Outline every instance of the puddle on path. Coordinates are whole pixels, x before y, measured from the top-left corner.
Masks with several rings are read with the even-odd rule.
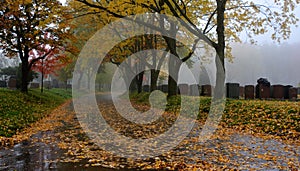
[[[99,170],[104,171],[113,171],[117,169],[104,168],[102,167],[88,167],[90,168],[85,167],[86,161],[75,163],[67,163],[59,162],[59,159],[64,155],[65,151],[58,148],[57,144],[53,143],[45,143],[36,140],[46,135],[44,134],[51,136],[52,132],[48,130],[48,132],[39,133],[34,135],[30,140],[17,144],[12,147],[3,149],[0,150],[0,170],[37,170],[35,171],[44,170],[61,170],[63,171],[68,170],[77,171],[75,170],[95,171]],[[122,169],[125,171],[130,171],[127,169]]]

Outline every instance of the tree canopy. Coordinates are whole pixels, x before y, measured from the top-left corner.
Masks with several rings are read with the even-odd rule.
[[[22,63],[22,91],[27,93],[28,78],[27,80],[28,74],[34,64],[38,61],[46,57],[48,54],[54,52],[59,53],[63,46],[65,51],[70,51],[74,50],[68,40],[72,39],[72,36],[69,31],[70,27],[67,20],[69,16],[66,12],[69,11],[56,0],[26,0],[22,1],[4,0],[0,2],[0,15],[1,13],[0,22],[0,48],[3,49],[7,56],[12,57],[18,56]],[[31,61],[29,53],[33,51],[44,51],[43,46],[47,45],[52,50],[39,57],[32,60]],[[50,36],[45,36],[46,34],[50,34]]]
[[[291,25],[295,25],[298,20],[294,12],[295,6],[300,3],[300,0],[276,0],[269,2],[247,1],[217,0],[203,0],[197,1],[175,0],[140,0],[136,1],[126,0],[111,1],[91,0],[70,0],[69,3],[76,3],[78,7],[86,9],[85,15],[101,14],[101,17],[106,17],[109,22],[113,21],[117,18],[122,18],[129,15],[133,15],[143,13],[149,13],[166,14],[174,16],[183,20],[182,25],[188,29],[194,35],[199,37],[204,37],[209,40],[217,55],[216,60],[220,61],[222,67],[217,67],[217,76],[219,87],[224,85],[225,78],[220,79],[221,72],[225,72],[225,67],[224,63],[225,57],[232,59],[230,42],[240,42],[241,33],[247,35],[251,43],[255,43],[255,35],[259,35],[271,32],[273,40],[279,42],[284,39],[288,39],[291,32]],[[180,56],[177,52],[176,48],[170,39],[165,39],[168,45],[172,54],[182,59],[186,59],[186,56]],[[137,22],[149,26],[149,24],[142,21]],[[164,31],[173,32],[174,31],[164,29]]]

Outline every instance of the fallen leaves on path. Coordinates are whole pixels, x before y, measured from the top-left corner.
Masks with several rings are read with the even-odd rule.
[[[260,168],[266,170],[276,169],[291,170],[297,170],[299,167],[299,141],[293,139],[283,140],[278,136],[267,134],[263,132],[255,132],[250,129],[241,128],[237,125],[229,128],[225,125],[221,124],[219,128],[207,142],[201,144],[198,140],[203,122],[197,122],[190,133],[177,147],[172,150],[155,157],[137,160],[121,157],[104,150],[106,148],[97,146],[95,142],[86,135],[78,121],[75,113],[68,102],[58,108],[46,117],[12,138],[1,141],[5,144],[10,144],[27,139],[32,135],[38,132],[52,130],[52,134],[42,137],[39,141],[47,143],[57,143],[59,147],[65,151],[64,156],[58,162],[73,163],[82,163],[86,168],[90,167],[125,168],[131,168],[143,170],[151,169],[168,170],[248,170],[256,170]],[[112,105],[108,103],[101,103],[100,109],[108,124],[117,132],[123,135],[136,139],[144,139],[157,136],[170,128],[176,119],[177,114],[165,112],[160,119],[151,124],[139,125],[129,122],[117,113]],[[145,110],[145,106],[141,105],[134,106],[141,111]]]
[[[287,144],[279,138],[269,134],[249,132],[245,129],[240,133],[239,129],[231,128],[224,128],[221,124],[217,131],[206,143],[199,143],[199,133],[203,124],[201,122],[197,122],[189,135],[174,149],[152,158],[147,158],[143,160],[135,160],[128,158],[120,157],[104,150],[108,147],[98,147],[94,141],[88,138],[75,119],[70,125],[73,125],[69,129],[65,130],[64,134],[60,134],[62,142],[58,145],[67,151],[62,162],[78,162],[87,161],[85,167],[100,166],[111,168],[119,168],[152,169],[183,170],[220,170],[251,169],[256,170],[259,168],[266,170],[271,169],[279,169],[290,170],[299,168],[299,147],[296,140],[288,142],[292,145]],[[99,108],[107,122],[116,132],[129,137],[139,139],[154,137],[169,129],[177,116],[175,113],[164,113],[162,117],[157,121],[151,124],[139,125],[132,123],[126,120],[116,112],[111,104],[107,103],[102,103]],[[145,106],[136,105],[135,108],[143,111]],[[90,123],[92,125],[97,123]],[[132,144],[126,144],[129,146]]]
[[[27,140],[33,135],[39,132],[44,131],[48,131],[56,129],[62,126],[64,121],[65,122],[70,122],[75,118],[72,118],[76,116],[69,114],[70,109],[66,108],[70,105],[71,100],[70,100],[59,106],[46,116],[34,123],[33,123],[28,127],[22,130],[22,132],[18,132],[17,134],[10,138],[4,137],[0,137],[0,146],[2,147],[11,146],[22,141]]]

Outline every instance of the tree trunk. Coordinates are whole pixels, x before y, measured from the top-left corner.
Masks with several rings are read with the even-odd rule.
[[[179,64],[180,59],[178,53],[177,55],[176,46],[176,40],[172,38],[166,37],[165,38],[165,39],[168,45],[168,49],[169,48],[172,55],[170,56],[168,64],[169,77],[168,78],[168,97],[170,97],[176,95],[177,95],[177,88],[178,74],[180,66],[180,62]],[[176,57],[177,59],[173,58]],[[172,78],[171,76],[172,74]]]
[[[28,91],[28,82],[29,70],[28,68],[29,64],[28,60],[23,60],[22,63],[22,72],[21,79],[22,77],[21,82],[21,92],[27,93]]]
[[[224,29],[225,31],[224,24],[224,17],[226,2],[226,0],[217,0],[217,30],[218,40],[218,44],[216,48],[217,58],[216,56],[215,62],[217,70],[216,77],[216,86],[214,92],[214,96],[216,99],[220,99],[223,98],[223,95],[225,91],[225,67],[224,63],[225,55],[225,40]]]
[[[43,58],[42,61],[42,72],[41,85],[41,93],[43,93],[43,89],[44,85],[43,84],[44,78],[43,65]]]
[[[180,67],[179,59],[177,60],[171,57],[169,59],[169,69],[168,86],[168,97],[174,96],[177,95],[178,90],[177,83],[178,79],[178,75]]]
[[[142,87],[143,81],[144,71],[140,73],[136,76],[136,81],[137,85],[138,93],[141,93],[142,91]]]
[[[177,52],[176,40],[173,38],[175,38],[178,31],[176,24],[172,22],[170,22],[170,30],[168,30],[168,31],[170,35],[169,37],[165,36],[163,36],[166,42],[171,54],[172,54],[169,59],[168,66],[169,73],[168,82],[168,97],[174,96],[177,95],[177,88],[178,74],[180,66],[180,62],[179,64],[180,58]],[[178,59],[174,59],[175,56]],[[172,74],[172,78],[171,76]]]
[[[81,81],[83,77],[83,72],[78,72],[80,73],[77,83],[77,89],[80,89],[81,83]],[[67,77],[65,81],[66,83],[67,81]]]
[[[160,71],[158,70],[152,69],[151,72],[151,78],[150,82],[151,80],[150,85],[150,92],[157,90],[157,82],[159,74]]]

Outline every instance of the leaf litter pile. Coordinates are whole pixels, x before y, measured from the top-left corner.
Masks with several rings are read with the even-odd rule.
[[[139,159],[139,160],[117,156],[105,150],[105,147],[100,147],[91,139],[86,134],[82,129],[79,123],[75,113],[70,106],[66,108],[66,104],[58,109],[46,118],[39,122],[37,126],[25,130],[26,134],[18,135],[14,136],[14,141],[19,141],[15,139],[26,139],[30,134],[35,133],[34,128],[38,131],[43,131],[51,129],[55,130],[52,140],[66,153],[57,161],[65,163],[81,163],[85,168],[94,167],[102,167],[122,169],[128,168],[143,170],[152,169],[177,170],[273,170],[271,169],[296,170],[299,168],[300,153],[299,132],[299,102],[271,101],[240,101],[229,100],[226,104],[226,108],[221,122],[218,129],[209,140],[204,143],[199,142],[199,136],[207,114],[205,103],[201,103],[200,112],[198,119],[189,135],[177,146],[173,149],[153,158]],[[138,125],[124,119],[115,109],[112,103],[108,102],[99,102],[99,108],[107,123],[118,133],[125,136],[137,139],[142,139],[151,138],[161,134],[170,128],[178,116],[176,107],[168,108],[166,112],[156,121],[150,124]],[[139,103],[133,103],[134,107],[140,111],[147,111],[149,106]],[[49,137],[43,137],[49,143],[53,143]]]

